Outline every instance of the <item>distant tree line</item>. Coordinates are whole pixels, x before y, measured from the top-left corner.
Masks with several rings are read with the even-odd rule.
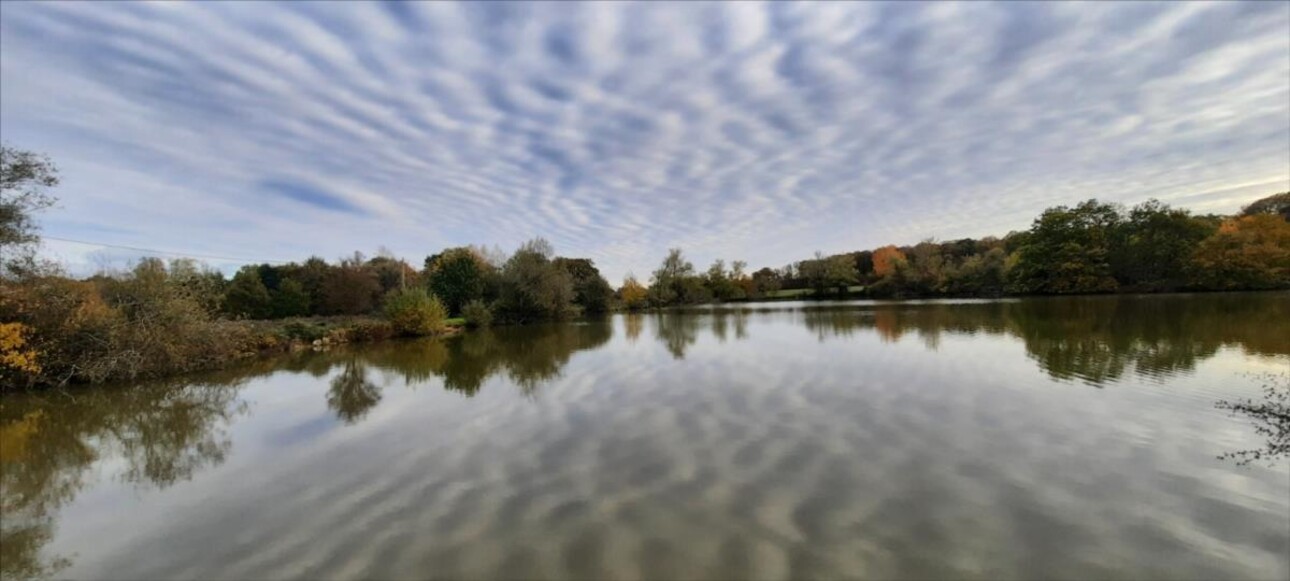
[[[453,247],[427,257],[420,269],[387,254],[366,259],[360,252],[333,263],[315,256],[301,263],[245,265],[227,282],[218,271],[208,271],[210,286],[222,297],[220,311],[232,318],[267,319],[307,316],[360,315],[376,313],[393,293],[420,290],[440,303],[450,317],[458,317],[485,307],[497,322],[513,323],[607,312],[614,291],[590,259],[557,257],[549,243],[540,238],[525,243],[509,257],[477,247]]]
[[[523,244],[510,255],[477,247],[454,247],[426,257],[419,269],[385,251],[370,259],[358,253],[331,263],[315,256],[300,263],[247,265],[230,278],[193,260],[142,259],[129,270],[74,280],[35,254],[39,233],[32,215],[54,204],[49,190],[59,183],[57,168],[44,156],[0,145],[0,390],[17,385],[129,379],[211,367],[291,341],[317,341],[324,333],[303,323],[282,324],[269,333],[247,321],[304,317],[353,317],[361,320],[345,330],[347,340],[439,333],[452,317],[468,326],[553,320],[626,309],[797,296],[824,297],[983,296],[1189,290],[1290,289],[1290,192],[1255,201],[1236,216],[1195,215],[1152,200],[1128,210],[1096,201],[1047,209],[1027,231],[994,237],[881,248],[807,259],[778,269],[764,268],[749,273],[746,262],[717,260],[703,272],[673,248],[645,284],[630,275],[615,292],[590,259],[556,256],[551,244],[540,238]],[[379,316],[379,324],[361,319]]]
[[[1199,215],[1151,199],[1130,209],[1092,199],[1072,207],[1058,206],[1045,210],[1028,230],[1003,236],[940,242],[927,240],[911,246],[891,246],[826,256],[818,252],[813,257],[777,269],[763,268],[747,274],[745,262],[735,261],[729,269],[718,259],[706,272],[698,272],[679,249],[672,249],[652,275],[648,288],[630,276],[616,294],[622,305],[628,309],[724,301],[798,297],[990,297],[1007,295],[1290,289],[1290,191],[1260,199],[1233,216]]]

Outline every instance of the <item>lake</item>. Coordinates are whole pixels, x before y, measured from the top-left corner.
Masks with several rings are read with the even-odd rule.
[[[1,569],[6,579],[32,577],[167,579],[245,578],[654,579],[930,579],[1287,579],[1290,570],[1290,293],[894,303],[760,303],[613,316],[607,320],[475,331],[444,339],[393,342],[302,353],[179,380],[0,398]]]

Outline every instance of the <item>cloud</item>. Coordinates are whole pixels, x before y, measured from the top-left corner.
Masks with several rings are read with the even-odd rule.
[[[644,277],[670,246],[681,246],[700,266],[718,257],[774,266],[811,255],[938,237],[978,236],[1022,228],[1044,207],[1094,197],[1131,204],[1153,197],[1211,211],[1229,211],[1261,194],[1290,189],[1290,9],[1285,3],[930,4],[808,3],[559,4],[523,3],[185,4],[4,3],[0,8],[0,120],[6,142],[51,154],[65,173],[61,207],[44,220],[49,235],[220,256],[306,257],[388,247],[414,261],[446,246],[477,242],[513,248],[530,236],[546,236],[561,254],[592,257],[613,280],[631,270]]]
[[[269,180],[263,183],[261,187],[270,192],[303,203],[320,208],[358,214],[364,213],[361,209],[338,195],[327,191],[323,188],[290,181]]]

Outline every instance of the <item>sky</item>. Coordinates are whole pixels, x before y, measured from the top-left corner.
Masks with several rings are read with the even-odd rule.
[[[207,262],[228,272],[245,260],[301,260],[385,249],[416,264],[445,247],[475,243],[510,251],[529,238],[544,236],[561,255],[592,258],[613,284],[630,271],[645,279],[670,247],[681,247],[700,270],[716,258],[774,267],[822,253],[1021,231],[1045,208],[1094,198],[1131,205],[1153,198],[1201,212],[1228,213],[1263,195],[1290,190],[1290,3],[744,3],[197,3],[2,2],[0,6],[0,138],[11,146],[48,153],[60,167],[59,205],[41,216],[47,237],[214,257]],[[43,250],[80,273],[139,257],[138,251],[47,239]]]

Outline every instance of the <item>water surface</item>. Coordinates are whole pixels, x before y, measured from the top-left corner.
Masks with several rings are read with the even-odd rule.
[[[1290,472],[1285,421],[1249,410],[1289,403],[1280,394],[1290,386],[1290,294],[1266,294],[901,303],[772,303],[617,316],[604,321],[478,331],[445,340],[408,341],[307,353],[182,380],[0,399],[1,571],[5,578],[37,577],[167,579],[243,578],[658,579],[1012,578],[1017,579],[1284,579],[1290,576]]]

